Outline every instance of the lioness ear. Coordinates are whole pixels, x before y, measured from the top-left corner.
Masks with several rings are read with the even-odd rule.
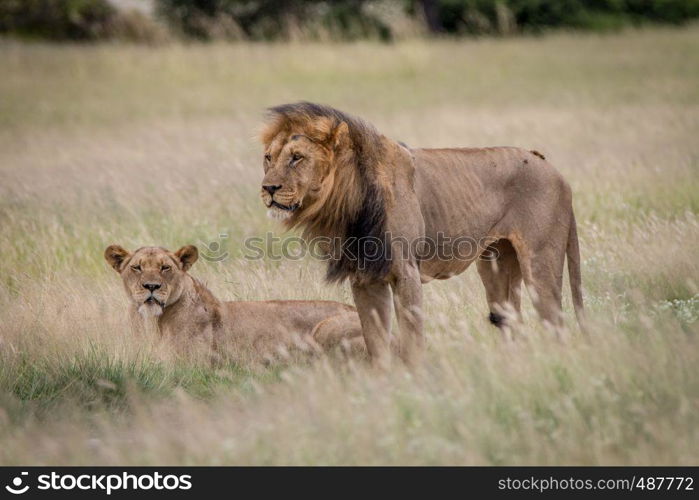
[[[198,249],[192,245],[188,245],[184,246],[175,252],[175,256],[177,257],[182,264],[182,269],[186,271],[197,261],[198,257]]]
[[[121,272],[121,267],[124,261],[125,261],[130,257],[131,253],[126,250],[118,245],[111,245],[106,248],[104,255],[106,260],[117,272]]]
[[[343,121],[334,129],[332,139],[332,145],[335,150],[337,150],[345,148],[349,148],[351,144],[349,133],[349,129],[347,123]]]

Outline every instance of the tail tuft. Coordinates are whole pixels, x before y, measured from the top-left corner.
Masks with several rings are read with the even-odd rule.
[[[490,323],[498,327],[503,326],[504,321],[504,317],[501,315],[497,313],[491,312],[489,315],[489,319]]]

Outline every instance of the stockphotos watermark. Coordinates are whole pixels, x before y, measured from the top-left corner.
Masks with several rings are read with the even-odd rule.
[[[6,491],[14,495],[22,495],[31,490],[50,491],[81,491],[100,492],[110,496],[113,492],[124,491],[147,491],[151,490],[160,491],[190,490],[192,486],[192,476],[188,474],[162,474],[158,472],[135,474],[126,472],[105,474],[75,474],[54,472],[37,475],[33,484],[28,472],[22,471],[5,486]]]
[[[249,237],[242,240],[241,249],[244,260],[301,260],[309,256],[321,261],[340,260],[357,261],[360,266],[369,262],[387,259],[436,260],[449,261],[496,260],[499,255],[497,248],[490,246],[498,239],[491,237],[477,239],[469,237],[452,237],[440,232],[434,237],[424,237],[410,240],[402,236],[394,236],[388,231],[384,238],[372,237],[315,237],[308,240],[298,236],[280,237],[268,231],[264,236]],[[229,237],[227,233],[220,233],[217,238],[199,242],[202,259],[212,262],[220,262],[225,260],[231,255],[227,248]]]

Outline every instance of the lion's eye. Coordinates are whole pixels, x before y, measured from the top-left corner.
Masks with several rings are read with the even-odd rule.
[[[294,153],[291,158],[291,162],[294,163],[296,163],[303,159],[303,156],[298,153]]]
[[[271,155],[269,154],[265,154],[264,157],[265,161],[271,161]]]
[[[165,272],[170,270],[171,268],[172,267],[168,265],[165,265],[161,266],[161,271]]]
[[[140,272],[141,270],[141,266],[139,265],[135,265],[131,266],[131,268],[133,271]]]

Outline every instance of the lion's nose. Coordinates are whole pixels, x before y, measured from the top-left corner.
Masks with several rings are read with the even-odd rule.
[[[275,194],[274,193],[282,187],[281,185],[263,185],[263,189],[267,191],[271,196]]]
[[[161,286],[160,284],[154,283],[144,283],[142,286],[152,292],[160,288]]]

